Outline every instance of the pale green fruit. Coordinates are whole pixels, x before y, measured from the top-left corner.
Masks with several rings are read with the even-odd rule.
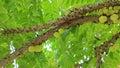
[[[28,49],[29,52],[34,52],[35,49],[34,46],[30,46]]]
[[[109,11],[106,7],[101,10],[103,10],[103,14],[108,14]]]
[[[35,51],[34,49],[34,51],[37,52],[41,52],[42,50],[41,46],[39,45],[38,45],[34,46]]]
[[[61,28],[58,30],[61,35],[64,31],[65,30]]]
[[[54,35],[54,37],[59,38],[60,37],[60,33],[59,32],[55,32]]]
[[[113,6],[114,10],[120,10],[120,6],[114,6],[114,8]]]
[[[100,16],[99,19],[100,24],[101,23],[105,23],[107,21],[107,17],[105,16]]]
[[[110,17],[110,18],[113,22],[117,22],[119,17],[117,14],[112,14]]]

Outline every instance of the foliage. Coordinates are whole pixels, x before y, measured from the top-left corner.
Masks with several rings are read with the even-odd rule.
[[[58,66],[61,66],[61,68],[74,68],[74,65],[77,63],[81,63],[83,67],[84,68],[95,68],[96,61],[94,54],[94,49],[96,46],[100,46],[104,42],[110,39],[115,33],[120,32],[120,24],[118,23],[107,25],[108,24],[99,23],[101,24],[96,24],[89,22],[89,23],[81,25],[82,26],[75,25],[68,29],[61,29],[57,32],[54,35],[54,36],[41,45],[40,52],[39,50],[35,52],[28,52],[24,54],[19,58],[17,58],[17,62],[20,68],[58,68]],[[28,27],[36,25],[41,25],[48,22],[49,21],[54,20],[68,13],[69,13],[70,10],[80,6],[80,7],[86,5],[90,4],[94,4],[99,3],[104,1],[102,0],[0,0],[0,31],[2,31],[4,29],[9,28]],[[11,40],[13,43],[13,47],[14,45],[15,49],[19,49],[22,45],[22,44],[31,40],[36,37],[36,33],[32,32],[28,33],[18,34],[7,35],[5,36],[1,34],[0,43],[0,60],[10,54],[10,47],[9,47]],[[119,60],[120,54],[119,55],[120,49],[120,47],[118,46],[116,47],[114,47],[109,51],[107,56],[103,56],[104,60],[104,62],[102,64],[102,68],[117,68],[120,62],[120,58]],[[7,64],[6,68],[13,68],[14,66],[12,63],[8,65]],[[35,31],[38,32],[40,34],[48,30],[45,29],[41,31]],[[117,16],[114,13],[110,18],[112,19]],[[115,45],[116,45],[120,44],[119,40],[118,40]],[[100,13],[97,11],[93,13]],[[85,63],[85,61],[88,61],[88,63]]]

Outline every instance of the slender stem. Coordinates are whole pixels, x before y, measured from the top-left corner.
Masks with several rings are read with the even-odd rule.
[[[120,32],[119,32],[117,33],[110,39],[102,44],[101,46],[95,47],[95,54],[97,62],[96,63],[96,68],[100,68],[101,62],[102,64],[101,58],[103,57],[100,55],[107,51],[110,47],[114,45],[118,38],[120,38]]]

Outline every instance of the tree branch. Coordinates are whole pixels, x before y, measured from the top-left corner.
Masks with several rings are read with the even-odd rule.
[[[80,25],[90,22],[95,23],[99,23],[98,20],[100,16],[98,15],[95,15],[91,16],[87,16],[79,17],[77,18],[67,22],[59,25],[54,28],[51,29],[41,35],[39,35],[35,38],[27,43],[23,44],[23,46],[19,49],[15,51],[15,52],[4,58],[0,61],[0,67],[3,67],[9,63],[14,59],[18,57],[19,57],[26,52],[27,52],[28,48],[28,47],[34,45],[32,46],[36,45],[41,44],[50,38],[51,38],[54,33],[54,32],[58,31],[59,28],[68,28],[74,25]]]
[[[82,9],[76,9],[72,11],[67,15],[57,19],[57,20],[52,21],[47,24],[40,25],[26,28],[22,28],[10,29],[6,29],[2,32],[4,35],[9,34],[17,33],[30,32],[30,31],[34,32],[38,30],[41,31],[39,30],[46,29],[53,26],[53,27],[58,25],[69,21],[76,18],[81,17],[81,16],[86,14],[87,13],[100,9],[105,7],[114,6],[120,5],[120,1],[112,0],[114,1],[109,1],[102,3],[101,3],[94,5],[89,5],[85,7]]]
[[[98,9],[105,7],[117,5],[120,5],[120,2],[118,1],[113,1],[109,2],[110,1],[96,5],[93,5],[86,8],[84,8],[81,10],[76,10],[72,12],[66,16],[63,17],[58,19],[59,20],[56,20],[49,23],[57,23],[57,26],[56,27],[49,30],[41,35],[40,35],[29,42],[24,44],[23,45],[20,49],[16,50],[15,52],[4,58],[0,61],[0,67],[3,67],[9,63],[14,59],[18,57],[19,57],[26,52],[27,52],[29,46],[41,44],[50,38],[51,38],[54,32],[58,31],[59,28],[68,28],[72,26],[73,25],[77,25],[75,24],[81,25],[88,22],[95,22],[97,21],[99,17],[98,15],[92,16],[84,16],[82,17],[78,15],[83,15],[88,12],[91,12]],[[50,26],[49,24],[48,26]]]
[[[101,58],[102,58],[101,54],[102,54],[108,50],[111,46],[113,46],[117,39],[120,38],[120,32],[118,33],[117,33],[109,40],[103,43],[101,46],[95,47],[95,54],[97,62],[96,63],[96,68],[100,68],[101,62],[102,64]]]
[[[32,41],[29,42],[24,44],[21,48],[15,51],[15,52],[4,58],[0,61],[0,67],[3,67],[9,63],[14,59],[18,57],[19,57],[26,52],[27,52],[29,46],[41,44],[42,43],[49,39],[51,36],[52,38],[53,33],[57,31],[58,31],[59,28],[68,28],[72,26],[72,25],[76,25],[77,24],[81,25],[87,22],[91,21],[91,22],[99,18],[99,16],[95,15],[97,16],[88,16],[84,17],[80,18],[82,17],[74,19],[71,21],[67,22],[63,24],[61,24],[58,26],[56,26],[56,27],[49,30],[41,35],[40,35],[32,40]]]

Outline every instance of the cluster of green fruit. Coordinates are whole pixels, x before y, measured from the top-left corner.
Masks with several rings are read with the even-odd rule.
[[[99,14],[103,16],[101,16],[99,17],[99,21],[100,23],[104,23],[107,22],[108,19],[106,18],[110,17],[110,18],[114,23],[119,22],[120,22],[119,16],[120,6],[116,6],[107,8],[106,7],[102,9],[99,10]]]
[[[64,29],[61,28],[58,30],[59,31],[54,33],[54,37],[59,38],[62,33],[63,35]]]
[[[30,46],[28,49],[29,52],[41,52],[42,50],[41,46],[39,45],[35,45],[37,46]]]

